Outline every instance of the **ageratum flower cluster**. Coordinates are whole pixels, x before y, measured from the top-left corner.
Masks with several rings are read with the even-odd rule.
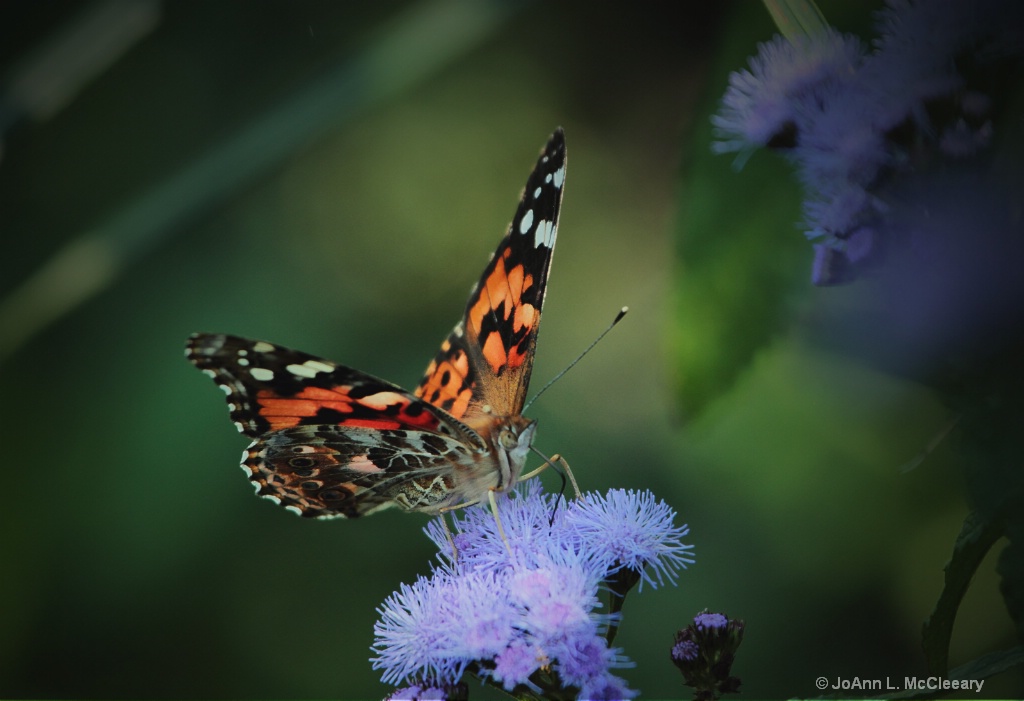
[[[508,691],[529,691],[536,695],[574,689],[582,699],[626,699],[636,695],[612,670],[630,665],[629,661],[606,641],[609,628],[617,624],[617,615],[602,610],[601,596],[606,580],[628,569],[637,573],[641,586],[673,582],[680,569],[693,562],[690,546],[680,542],[689,529],[673,525],[675,512],[648,492],[613,490],[604,495],[588,494],[566,503],[530,484],[498,504],[504,539],[489,508],[471,507],[455,518],[457,558],[440,519],[433,520],[425,531],[441,551],[442,563],[432,575],[403,586],[383,603],[375,629],[374,668],[383,670],[384,683],[416,685],[414,696],[456,684],[467,671]],[[398,691],[396,698],[406,698],[411,691]]]
[[[708,701],[720,698],[722,694],[739,692],[741,680],[731,674],[737,650],[742,641],[745,625],[742,620],[729,618],[723,614],[705,611],[696,616],[688,627],[677,632],[671,652],[671,659],[683,674],[685,684],[695,689],[695,700]]]
[[[828,28],[809,36],[778,37],[760,46],[748,69],[733,73],[720,110],[712,119],[718,138],[715,151],[749,153],[759,147],[781,149],[792,159],[807,193],[804,209],[807,236],[815,242],[814,284],[825,285],[846,282],[878,259],[895,199],[915,196],[892,187],[903,175],[941,172],[945,167],[984,155],[994,140],[993,114],[1001,92],[1014,88],[1014,79],[1006,77],[1008,67],[1016,71],[1024,48],[1024,4],[1013,0],[889,0],[876,19],[877,38],[872,46]],[[910,245],[929,246],[931,242],[913,241]]]

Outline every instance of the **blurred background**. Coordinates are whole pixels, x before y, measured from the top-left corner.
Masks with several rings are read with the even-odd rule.
[[[951,415],[928,389],[819,343],[815,329],[858,304],[859,289],[812,289],[808,281],[812,251],[798,231],[800,192],[782,161],[760,153],[737,175],[730,157],[711,156],[709,118],[729,76],[775,30],[760,3],[640,4],[480,2],[437,0],[338,3],[325,1],[61,0],[0,5],[0,385],[5,492],[0,525],[0,697],[129,698],[379,698],[388,692],[368,663],[376,607],[401,584],[428,572],[433,553],[419,514],[385,513],[353,522],[307,522],[255,497],[236,463],[246,441],[232,429],[221,392],[183,360],[183,340],[194,331],[229,332],[298,348],[412,387],[465,305],[465,295],[502,235],[539,149],[555,126],[565,127],[570,164],[556,254],[534,374],[535,390],[583,349],[624,304],[632,313],[598,348],[532,407],[541,451],[566,455],[584,489],[650,488],[690,524],[697,562],[672,586],[630,594],[617,642],[637,666],[622,673],[647,698],[689,697],[668,657],[674,633],[705,607],[746,620],[746,638],[734,668],[746,697],[815,696],[814,678],[924,676],[919,630],[942,588],[942,569],[967,510],[951,449],[942,441],[915,470],[901,472],[947,426]],[[952,665],[1014,644],[991,562],[984,563],[953,631]],[[844,31],[869,27],[869,5],[829,3],[825,15]],[[986,683],[983,695],[1019,695],[1024,685],[1018,673]]]

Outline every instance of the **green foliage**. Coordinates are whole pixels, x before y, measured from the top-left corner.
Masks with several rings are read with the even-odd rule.
[[[758,352],[784,331],[793,311],[793,301],[808,279],[809,248],[797,230],[801,193],[799,185],[792,180],[790,166],[775,154],[757,154],[744,163],[742,173],[733,157],[713,154],[710,147],[713,137],[710,115],[715,112],[729,72],[742,65],[757,39],[771,26],[761,7],[751,4],[737,9],[739,16],[716,61],[689,140],[682,169],[677,230],[678,263],[675,278],[675,321],[672,328],[671,346],[674,354],[681,405],[688,414],[698,414],[711,400],[725,394]]]

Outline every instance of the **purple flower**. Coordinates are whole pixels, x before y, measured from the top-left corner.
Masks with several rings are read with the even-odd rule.
[[[718,152],[741,151],[768,145],[783,138],[785,132],[797,122],[799,105],[803,102],[812,102],[817,91],[834,83],[847,81],[859,65],[864,48],[856,38],[829,30],[823,35],[798,39],[795,44],[780,37],[759,45],[757,56],[750,59],[749,69],[736,72],[730,76],[730,85],[723,98],[721,111],[711,119],[720,140],[712,147]]]
[[[745,625],[742,620],[731,619],[720,613],[710,613],[706,610],[696,616],[688,627],[678,631],[671,652],[671,660],[684,676],[685,684],[696,689],[696,698],[717,699],[723,694],[737,692],[741,684],[740,679],[730,674],[737,651],[742,642]]]
[[[430,579],[424,578],[390,596],[379,610],[381,618],[375,627],[374,667],[382,670],[385,683],[455,684],[467,668],[509,691],[523,684],[539,693],[543,684],[555,683],[581,689],[587,698],[631,698],[634,694],[611,671],[631,664],[617,649],[610,648],[606,637],[611,624],[619,618],[604,612],[599,598],[608,578],[623,567],[655,573],[642,575],[651,582],[673,581],[680,568],[691,562],[690,547],[679,542],[688,529],[673,525],[674,512],[650,494],[614,490],[603,496],[591,495],[566,503],[530,484],[497,502],[504,540],[493,514],[486,508],[472,507],[453,517],[458,558],[454,558],[440,518],[424,529],[440,550],[442,561]]]
[[[495,681],[501,683],[506,690],[511,690],[518,685],[527,683],[530,676],[541,666],[547,665],[549,661],[547,654],[538,646],[521,639],[516,639],[494,657],[495,666],[491,674]]]
[[[636,694],[627,688],[620,678],[608,674],[590,679],[581,687],[579,698],[591,701],[617,701],[631,698]]]
[[[868,53],[860,42],[827,28],[815,35],[776,39],[760,46],[748,69],[734,72],[713,122],[719,141],[711,147],[718,152],[750,150],[759,146],[781,147],[794,165],[807,193],[804,211],[808,237],[814,240],[815,258],[812,281],[821,285],[846,283],[878,259],[879,233],[906,180],[982,155],[997,136],[990,112],[992,101],[982,88],[992,91],[1008,58],[1018,58],[1024,48],[1024,3],[1007,0],[964,2],[960,0],[889,0],[877,19],[878,36]]]
[[[652,493],[618,489],[609,491],[607,495],[586,494],[579,500],[568,505],[565,518],[568,526],[578,534],[583,548],[607,557],[609,574],[623,566],[642,574],[641,586],[645,580],[655,587],[667,580],[673,584],[679,571],[694,562],[691,552],[693,546],[682,544],[680,539],[689,532],[686,526],[677,527],[673,524],[675,512],[663,502],[657,501]]]
[[[673,646],[671,653],[673,660],[681,662],[691,662],[697,658],[700,651],[699,646],[693,641],[688,639],[684,639],[676,642]]]
[[[724,628],[728,625],[729,620],[725,615],[718,613],[709,613],[705,612],[697,615],[694,619],[694,624],[698,630],[706,630]]]
[[[382,680],[386,683],[397,683],[415,679],[429,681],[448,682],[458,680],[469,661],[453,653],[446,645],[452,638],[454,622],[448,615],[450,610],[449,581],[441,576],[429,579],[420,577],[412,586],[402,584],[399,591],[391,595],[378,610],[381,617],[374,629],[376,638],[373,648],[378,655],[373,662],[374,669],[384,669]]]
[[[385,701],[445,701],[449,698],[449,694],[445,689],[434,687],[422,687],[418,685],[411,686],[398,689],[387,697]]]

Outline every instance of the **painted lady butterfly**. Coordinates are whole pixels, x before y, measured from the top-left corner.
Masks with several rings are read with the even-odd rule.
[[[560,128],[551,136],[529,178],[512,223],[470,295],[463,318],[442,345],[414,393],[351,368],[269,343],[220,334],[194,334],[187,343],[186,358],[226,392],[231,417],[239,431],[254,440],[243,454],[242,465],[259,494],[307,518],[356,517],[389,507],[436,514],[450,507],[486,500],[490,491],[506,491],[520,479],[537,424],[521,415],[530,377],[545,290],[554,247],[566,162],[564,138]]]

